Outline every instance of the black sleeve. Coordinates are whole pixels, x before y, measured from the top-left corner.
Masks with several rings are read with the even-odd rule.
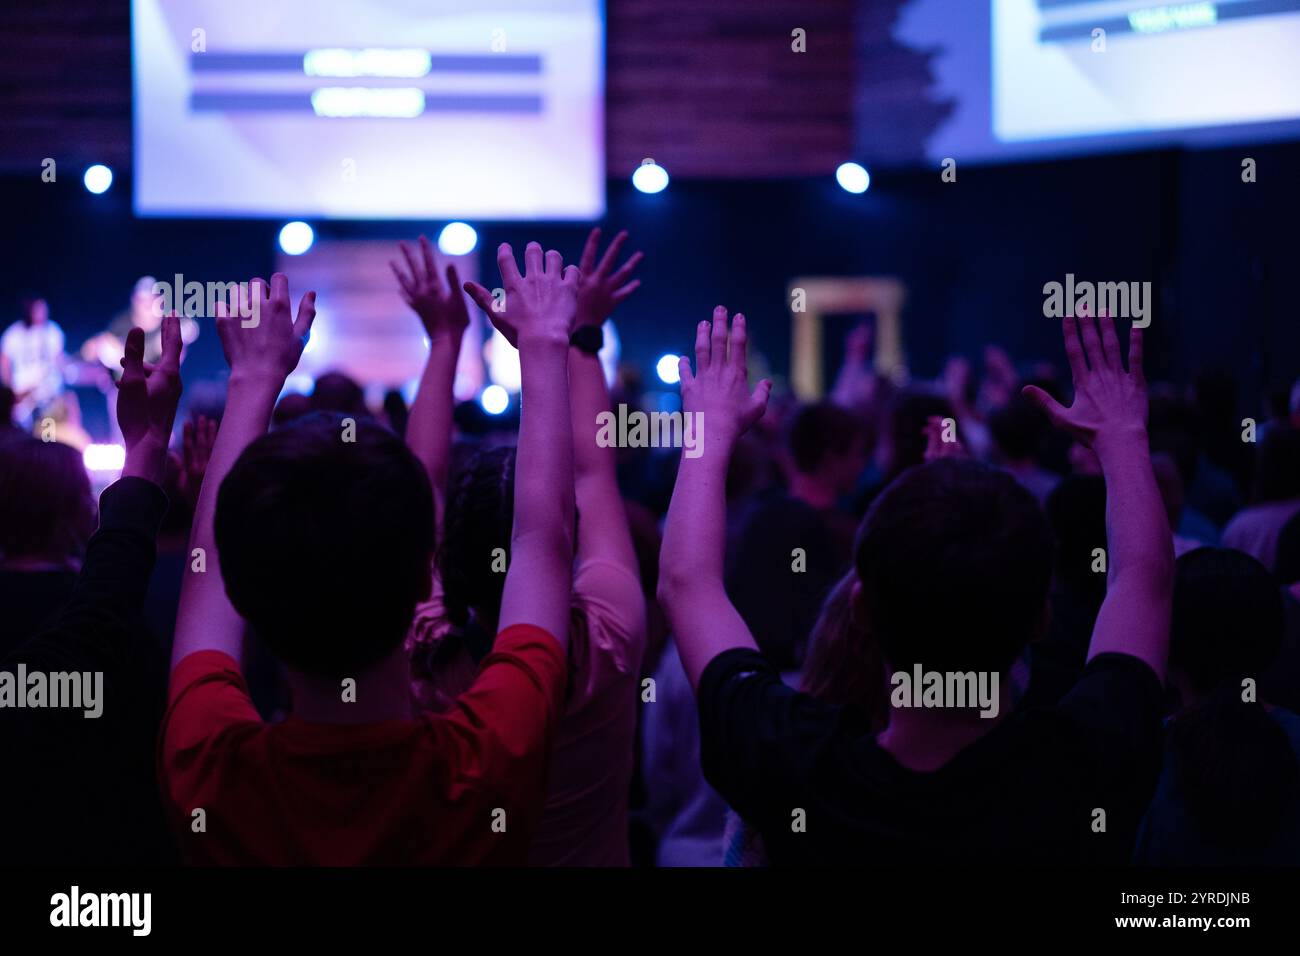
[[[838,724],[838,708],[823,704],[784,685],[776,668],[754,649],[735,648],[717,655],[705,668],[698,687],[702,766],[706,779],[738,813],[757,825],[778,820],[788,822],[793,796],[801,790],[813,766]]]
[[[49,628],[16,651],[12,658],[54,670],[109,671],[123,658],[123,637],[138,626],[156,555],[156,536],[168,503],[165,493],[156,484],[137,477],[125,477],[111,485],[101,494],[99,527],[88,543],[85,559],[71,597]]]
[[[1056,707],[1056,712],[1074,729],[1076,739],[1085,750],[1081,756],[1099,777],[1098,781],[1131,793],[1137,801],[1154,788],[1162,763],[1164,693],[1162,684],[1147,664],[1132,655],[1108,653],[1093,658],[1087,665],[1082,676]]]

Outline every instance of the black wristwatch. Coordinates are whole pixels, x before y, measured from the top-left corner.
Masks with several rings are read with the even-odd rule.
[[[570,344],[586,354],[596,356],[603,344],[603,333],[601,327],[592,325],[583,325],[572,333],[570,339]]]

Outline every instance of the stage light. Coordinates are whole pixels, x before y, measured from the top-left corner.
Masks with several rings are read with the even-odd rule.
[[[679,361],[679,356],[672,354],[663,354],[656,363],[656,372],[661,381],[669,385],[676,385],[680,382]]]
[[[498,329],[493,328],[482,352],[485,362],[488,382],[503,387],[509,394],[518,393],[521,388],[521,373],[519,352]]]
[[[473,227],[463,222],[452,222],[445,226],[439,234],[437,241],[438,248],[444,254],[450,256],[462,256],[470,253],[476,248],[478,236]]]
[[[305,341],[303,355],[317,353],[321,350],[324,337],[324,328],[328,323],[322,320],[326,316],[318,309]]]
[[[479,400],[481,406],[488,414],[499,415],[505,412],[509,405],[510,398],[508,392],[502,386],[493,384],[485,388],[481,394]]]
[[[847,162],[840,165],[836,171],[836,179],[840,186],[847,192],[858,194],[864,193],[870,185],[870,176],[867,170],[859,164],[854,162]]]
[[[279,244],[282,251],[286,254],[296,256],[305,253],[312,247],[314,240],[314,233],[312,229],[307,223],[300,221],[292,221],[283,226],[279,234]]]
[[[83,463],[88,472],[120,472],[125,465],[125,450],[122,445],[114,444],[88,444],[83,451]]]
[[[110,168],[101,164],[96,164],[87,168],[83,177],[83,182],[87,190],[94,194],[102,194],[110,188],[113,178],[113,174]]]
[[[644,193],[653,194],[663,191],[669,183],[669,176],[666,170],[651,160],[646,160],[633,172],[632,181],[635,188]]]

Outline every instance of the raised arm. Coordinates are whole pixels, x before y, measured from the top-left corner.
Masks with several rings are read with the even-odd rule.
[[[702,435],[702,452],[694,457],[683,455],[669,509],[661,552],[658,595],[666,613],[688,678],[695,689],[708,663],[721,652],[736,647],[755,648],[750,632],[726,594],[723,581],[725,538],[725,482],[729,461],[737,440],[764,412],[772,384],[764,379],[751,394],[747,382],[745,316],[735,315],[729,339],[726,308],[716,307],[712,324],[699,322],[695,346],[696,372],[692,375],[688,357],[679,361],[684,414],[695,416],[697,434]]]
[[[503,334],[516,335],[520,354],[523,398],[518,448],[510,564],[506,576],[499,620],[500,631],[520,622],[543,628],[567,648],[572,574],[574,506],[573,442],[570,418],[567,370],[570,331],[575,312],[580,272],[573,265],[565,269],[560,254],[553,250],[544,253],[536,242],[527,244],[525,254],[526,274],[520,275],[510,245],[502,244],[497,253],[505,295],[504,309],[494,309],[491,293],[478,283],[466,283],[465,288]]]
[[[616,449],[598,446],[598,415],[610,411],[610,398],[599,356],[574,348],[569,350],[568,368],[574,448],[576,506],[579,516],[577,555],[580,564],[600,559],[623,566],[635,579],[639,573],[626,512],[616,481]],[[614,267],[628,234],[620,231],[598,262],[596,258],[601,230],[591,230],[578,265],[581,274],[574,330],[589,327],[599,331],[607,318],[641,283],[631,277],[643,254],[636,252],[619,268]]]
[[[1113,320],[1105,316],[1099,319],[1066,317],[1062,330],[1075,388],[1074,404],[1065,409],[1042,390],[1030,385],[1022,391],[1043,408],[1056,426],[1067,430],[1097,453],[1106,483],[1106,513],[1108,573],[1107,593],[1096,620],[1089,650],[1089,659],[1104,653],[1124,653],[1145,661],[1163,682],[1167,663],[1173,580],[1173,541],[1151,463],[1146,427],[1147,391],[1142,366],[1142,330],[1134,326],[1130,333],[1129,368],[1125,371]]]
[[[82,661],[110,661],[121,648],[115,641],[141,611],[155,557],[155,537],[168,501],[161,489],[167,451],[182,387],[179,368],[181,340],[177,316],[163,318],[161,358],[156,366],[143,362],[144,331],[133,329],[125,344],[122,378],[118,384],[117,413],[127,453],[121,479],[105,491],[101,499],[100,526],[88,544],[86,556],[71,596],[50,632],[36,642],[61,655],[75,656]]]
[[[438,274],[431,245],[426,237],[421,235],[418,253],[411,250],[405,242],[399,245],[407,266],[405,271],[394,260],[390,265],[397,279],[403,299],[419,317],[430,341],[430,350],[410,413],[405,439],[408,446],[425,467],[433,488],[437,526],[441,531],[450,459],[454,402],[452,390],[456,366],[469,317],[463,291],[454,265],[447,265],[445,280]]]
[[[871,399],[875,386],[875,374],[869,361],[874,337],[874,327],[864,322],[857,325],[846,335],[843,361],[830,394],[831,401],[843,408],[856,410]]]
[[[308,292],[299,303],[296,320],[292,316],[287,278],[277,272],[269,285],[256,278],[242,292],[240,309],[220,309],[216,322],[222,347],[231,369],[225,410],[213,444],[195,510],[190,541],[190,555],[182,585],[172,660],[173,669],[185,657],[199,650],[216,650],[241,660],[244,623],[227,598],[221,576],[213,529],[218,489],[243,449],[267,431],[273,409],[286,379],[298,363],[315,315],[315,292]]]

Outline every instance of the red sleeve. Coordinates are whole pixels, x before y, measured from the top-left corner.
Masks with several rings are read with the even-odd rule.
[[[448,711],[430,718],[443,723],[464,750],[456,765],[472,774],[487,791],[511,798],[509,802],[522,810],[531,801],[539,813],[552,740],[562,712],[566,680],[566,663],[558,641],[542,628],[517,623],[498,634],[492,651],[482,662],[479,675],[468,691],[457,697]]]
[[[205,781],[212,779],[219,757],[223,753],[222,740],[232,728],[261,729],[262,722],[252,703],[242,674],[236,661],[228,655],[217,651],[205,650],[189,654],[178,663],[171,675],[167,708],[160,730],[158,765],[164,796],[171,805],[187,814],[202,791]]]

